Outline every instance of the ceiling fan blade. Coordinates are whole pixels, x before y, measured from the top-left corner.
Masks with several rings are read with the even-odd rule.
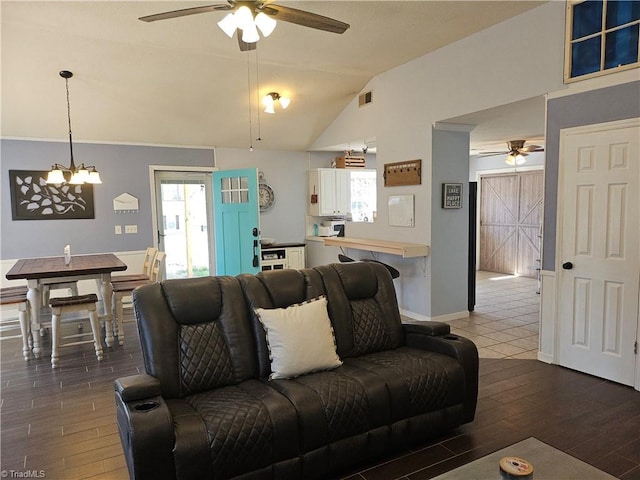
[[[489,156],[506,155],[507,153],[508,155],[509,151],[488,151],[484,152],[481,152],[474,156],[477,156],[482,157]]]
[[[246,51],[255,50],[257,45],[257,42],[250,43],[242,41],[242,35],[240,31],[239,30],[236,34],[238,41],[239,47],[241,51]]]
[[[196,14],[205,13],[216,11],[230,10],[234,7],[230,4],[216,4],[218,5],[213,5],[189,8],[166,12],[140,17],[139,20],[146,22],[151,22]]]
[[[528,153],[535,152],[540,152],[544,151],[544,147],[543,147],[539,145],[528,145],[519,150],[522,152],[530,152]]]
[[[349,24],[327,17],[309,12],[289,7],[273,4],[268,4],[261,9],[264,13],[273,17],[277,20],[279,20],[329,32],[341,34],[345,32],[350,26]]]

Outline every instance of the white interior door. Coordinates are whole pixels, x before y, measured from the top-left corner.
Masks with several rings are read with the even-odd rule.
[[[633,120],[562,130],[561,135],[559,177],[559,209],[558,222],[559,242],[557,252],[558,298],[558,362],[562,365],[628,385],[634,385],[636,358],[634,353],[638,331],[638,312],[640,265],[640,179],[639,158],[640,120]]]

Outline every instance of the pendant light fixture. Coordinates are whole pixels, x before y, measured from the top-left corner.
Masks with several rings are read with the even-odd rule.
[[[54,164],[48,174],[46,182],[52,184],[60,184],[64,183],[75,184],[82,184],[86,183],[95,184],[102,184],[100,176],[94,165],[86,167],[83,163],[77,168],[74,161],[70,112],[69,89],[68,81],[74,74],[69,71],[64,70],[59,72],[60,76],[65,79],[67,104],[70,156],[70,163],[69,168],[59,164]]]

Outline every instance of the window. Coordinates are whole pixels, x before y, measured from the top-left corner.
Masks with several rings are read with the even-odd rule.
[[[639,56],[640,0],[586,0],[567,2],[567,18],[565,50],[565,82],[570,82],[625,69],[639,67]]]
[[[221,187],[222,203],[248,203],[249,199],[249,194],[248,177],[225,177],[221,179]]]

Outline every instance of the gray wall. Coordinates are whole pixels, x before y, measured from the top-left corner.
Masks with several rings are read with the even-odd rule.
[[[1,207],[1,259],[12,259],[33,256],[61,255],[64,245],[71,244],[73,253],[118,252],[143,250],[153,243],[149,165],[214,167],[214,148],[183,148],[105,144],[74,143],[74,154],[77,163],[95,165],[100,172],[103,184],[94,186],[95,220],[62,220],[12,221],[11,213],[8,170],[48,170],[53,163],[69,164],[69,143],[59,142],[2,139],[0,144],[2,177],[0,185]],[[244,168],[257,168],[264,172],[266,180],[275,191],[276,201],[272,209],[261,214],[262,236],[275,238],[280,242],[303,242],[305,234],[305,215],[307,206],[308,168],[328,167],[336,154],[328,152],[290,152],[221,148],[215,148],[215,166],[221,169]],[[113,198],[125,192],[137,196],[140,206],[140,212],[117,214],[113,210]],[[114,225],[138,225],[138,233],[115,235]]]
[[[431,282],[431,317],[458,312],[468,311],[467,296],[468,258],[469,192],[468,188],[469,166],[469,133],[433,129],[432,138],[432,162],[431,219],[432,223],[431,246],[431,275],[434,281]],[[463,209],[447,209],[441,208],[442,183],[463,183]]]
[[[631,118],[640,117],[640,82],[628,83],[549,100],[547,104],[547,123],[546,146],[544,222],[542,268],[551,271],[555,271],[556,235],[556,225],[560,129],[595,124]]]
[[[95,218],[82,220],[62,220],[12,221],[11,212],[8,170],[48,170],[53,163],[69,165],[69,144],[64,142],[13,140],[2,139],[0,144],[2,174],[0,183],[1,207],[1,238],[0,259],[13,259],[28,256],[42,256],[61,255],[65,244],[71,244],[73,254],[143,250],[153,242],[150,196],[149,165],[213,166],[214,156],[213,149],[180,148],[102,144],[74,143],[74,155],[77,164],[96,165],[104,184],[94,186],[94,202]],[[113,198],[125,192],[138,197],[140,209],[138,213],[116,214],[113,209]],[[114,225],[137,224],[139,233],[115,235]]]

